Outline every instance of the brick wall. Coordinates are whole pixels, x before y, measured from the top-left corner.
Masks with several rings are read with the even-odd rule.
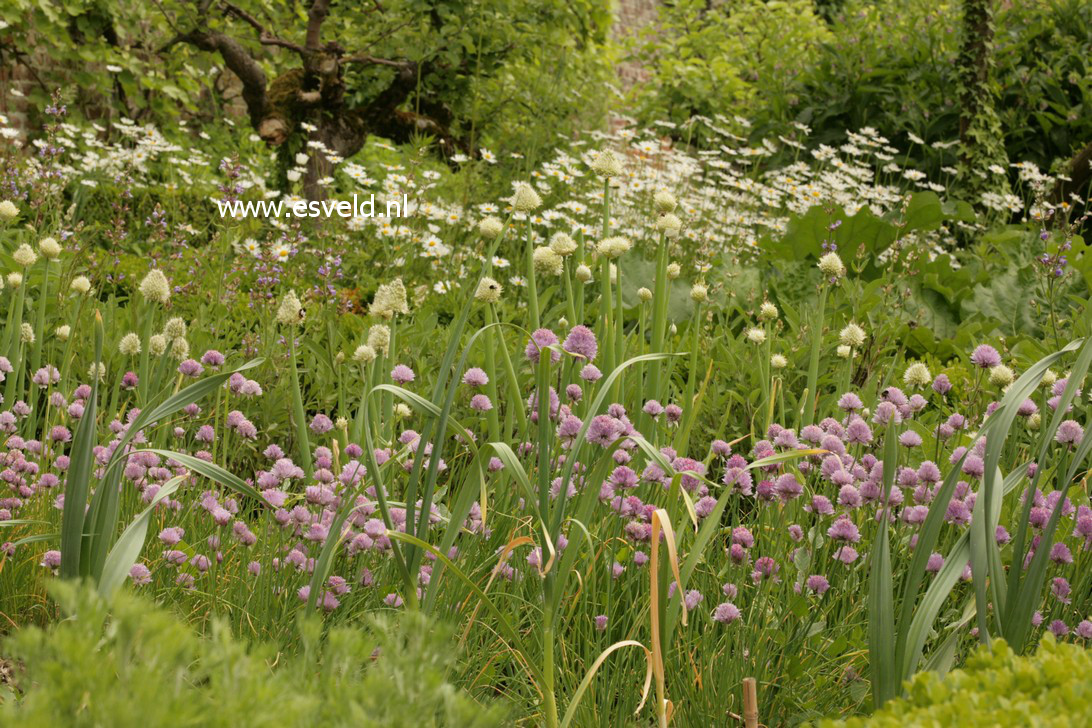
[[[615,0],[615,18],[612,29],[613,38],[621,42],[635,38],[644,30],[655,24],[658,16],[659,4],[658,0]],[[624,88],[628,88],[647,79],[649,73],[636,62],[627,61],[619,64],[617,71]]]

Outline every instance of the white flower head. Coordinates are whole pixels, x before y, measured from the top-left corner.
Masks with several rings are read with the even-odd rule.
[[[276,313],[276,319],[277,323],[283,326],[296,326],[300,324],[304,315],[302,305],[294,290],[289,290],[282,298]]]
[[[165,305],[169,303],[171,292],[169,283],[166,277],[160,269],[153,269],[144,277],[139,286],[139,290],[143,297],[148,301]]]

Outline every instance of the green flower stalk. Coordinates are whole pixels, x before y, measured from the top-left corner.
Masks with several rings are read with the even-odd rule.
[[[310,443],[300,385],[295,342],[296,334],[304,316],[302,305],[294,291],[289,291],[282,299],[276,314],[276,322],[283,327],[289,345],[290,385],[292,400],[292,417],[295,427],[300,465],[307,479],[312,478],[313,470]]]

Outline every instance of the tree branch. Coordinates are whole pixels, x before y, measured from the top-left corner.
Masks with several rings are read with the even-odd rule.
[[[330,0],[314,0],[308,15],[308,23],[305,40],[305,48],[313,51],[321,49],[321,34],[322,26],[328,16],[330,7]]]
[[[267,76],[258,63],[237,40],[222,33],[202,30],[195,30],[177,36],[168,43],[161,52],[180,42],[188,43],[202,50],[218,52],[226,65],[239,78],[243,85],[243,98],[246,103],[252,127],[257,129],[265,116],[267,106],[266,97]]]
[[[302,46],[274,35],[266,28],[251,14],[229,2],[224,2],[222,6],[226,15],[232,15],[251,26],[257,32],[259,41],[262,45],[275,46],[285,48],[303,54],[305,50]]]

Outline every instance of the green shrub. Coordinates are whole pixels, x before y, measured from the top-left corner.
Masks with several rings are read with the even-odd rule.
[[[822,726],[870,727],[945,726],[1066,726],[1092,725],[1092,653],[1076,645],[1057,642],[1052,635],[1046,634],[1034,656],[1019,657],[1003,640],[995,641],[992,650],[982,647],[967,660],[965,667],[942,676],[935,672],[920,673],[910,682],[907,696],[893,701],[870,717],[822,722]]]
[[[250,645],[234,638],[222,624],[214,624],[203,638],[167,610],[123,592],[109,605],[90,590],[57,583],[55,596],[65,617],[47,630],[26,627],[4,642],[0,652],[26,666],[16,681],[23,693],[0,703],[0,725],[140,726],[337,725],[432,726],[499,726],[498,709],[483,707],[446,681],[453,657],[448,633],[427,624],[422,617],[403,613],[400,625],[378,617],[368,621],[364,629],[343,627],[321,636],[318,620],[302,622],[300,646],[292,654],[278,653],[271,644]]]

